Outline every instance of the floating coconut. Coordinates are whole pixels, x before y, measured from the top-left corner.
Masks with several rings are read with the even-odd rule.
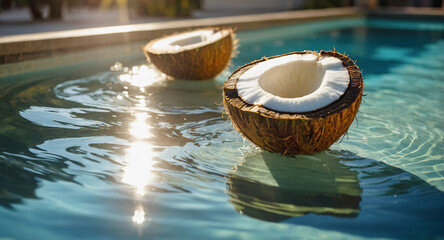
[[[208,27],[174,34],[160,38],[151,41],[143,47],[144,52],[147,58],[159,69],[164,73],[175,78],[195,80],[211,79],[217,75],[226,68],[231,58],[236,51],[237,42],[234,32],[231,28],[220,28]]]
[[[346,56],[332,51],[322,51],[320,52],[305,51],[290,53],[258,60],[245,65],[236,70],[223,85],[223,100],[226,109],[236,130],[253,143],[269,151],[285,154],[310,154],[325,150],[340,138],[346,132],[353,121],[361,102],[363,85],[361,72],[354,62]]]

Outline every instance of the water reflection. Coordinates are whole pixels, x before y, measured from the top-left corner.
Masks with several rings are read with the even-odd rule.
[[[309,190],[314,177],[301,189],[291,186],[283,187],[285,176],[289,178],[289,183],[297,185],[295,174],[271,174],[281,170],[274,170],[263,161],[256,167],[251,164],[253,178],[242,167],[262,160],[251,156],[232,173],[230,198],[238,209],[251,216],[260,208],[268,221],[286,219],[284,224],[272,224],[236,214],[231,205],[225,202],[225,174],[238,157],[237,149],[241,144],[231,130],[231,125],[220,118],[221,106],[221,81],[191,82],[176,80],[140,87],[119,79],[120,74],[128,74],[132,70],[91,75],[99,69],[98,64],[89,64],[89,74],[82,68],[60,68],[50,72],[28,74],[19,81],[15,78],[0,83],[0,113],[0,231],[4,237],[22,239],[31,236],[38,238],[76,239],[81,235],[99,239],[202,238],[266,238],[272,234],[277,238],[289,239],[304,236],[314,238],[341,236],[353,238],[416,239],[442,239],[444,193],[423,179],[441,179],[439,163],[428,161],[428,153],[412,165],[412,155],[426,153],[427,147],[402,149],[394,148],[382,155],[374,150],[387,149],[387,143],[397,143],[380,137],[376,131],[369,131],[385,104],[367,104],[368,122],[363,121],[354,131],[355,136],[335,147],[343,149],[356,149],[362,157],[344,152],[334,154],[353,182],[356,170],[363,193],[352,197],[352,202],[359,202],[359,208],[347,207],[355,212],[347,217],[332,217],[324,203],[301,211],[303,203],[319,202]],[[367,76],[373,76],[373,81],[368,82],[375,100],[382,94],[392,96],[396,85],[380,74],[389,72],[394,62],[362,57],[357,60],[367,67]],[[309,39],[295,38],[284,41],[284,47],[290,43],[312,49],[330,48],[331,44],[321,34]],[[131,175],[130,161],[143,162],[137,155],[156,155],[158,145],[167,148],[159,158],[144,157],[152,163],[150,170]],[[243,44],[244,53],[255,47],[263,49],[254,55],[245,54],[234,65],[267,55],[275,55],[268,46]],[[413,32],[408,32],[391,39],[376,37],[368,44],[373,50],[388,43],[395,46],[412,42],[399,40]],[[336,48],[349,52],[348,47],[353,39],[347,32],[341,32],[340,39],[335,40]],[[400,124],[393,114],[382,121],[401,133],[412,124]],[[420,124],[431,126],[438,124],[429,114],[413,114]],[[440,139],[441,128],[432,127],[416,133],[434,134],[429,139]],[[145,183],[120,185],[126,169],[128,175]],[[151,228],[140,237],[135,236],[134,228],[145,228],[149,222]],[[264,179],[272,176],[275,182],[261,182],[259,168],[264,168]],[[422,105],[410,104],[408,109],[416,109],[431,102],[424,97]],[[262,192],[270,196],[261,202],[252,198]],[[332,206],[332,195],[339,195],[337,190],[322,199]],[[422,34],[416,34],[414,42],[418,47],[428,40],[420,40]],[[136,136],[138,132],[153,133],[155,137]],[[429,86],[430,81],[425,77],[417,83]],[[263,185],[264,190],[256,191],[248,189]],[[309,226],[306,231],[290,224]],[[407,80],[393,73],[389,78]],[[147,153],[134,145],[147,146]],[[139,196],[137,186],[144,191],[145,196]],[[422,180],[411,173],[425,174]],[[430,92],[430,88],[418,88],[423,92]],[[136,104],[146,105],[145,109],[137,108]],[[291,199],[304,199],[299,204]],[[415,141],[422,147],[421,137]],[[367,53],[357,56],[371,56]]]
[[[130,125],[129,133],[138,140],[129,144],[131,146],[126,150],[125,161],[126,165],[123,170],[123,176],[122,181],[134,187],[136,195],[139,198],[144,196],[146,192],[145,191],[146,186],[151,182],[154,176],[152,171],[154,154],[151,144],[147,141],[142,140],[151,137],[150,131],[151,127],[147,122],[148,115],[143,112],[140,113],[134,113],[135,119]],[[141,204],[134,210],[134,214],[131,219],[133,223],[139,225],[145,222],[145,211]]]
[[[129,131],[132,136],[138,139],[145,139],[153,136],[150,131],[153,128],[146,122],[149,116],[146,112],[138,112],[140,113],[135,113],[134,115],[136,119],[130,124],[130,128]]]
[[[124,172],[122,181],[127,184],[131,185],[136,188],[136,193],[141,196],[145,195],[145,187],[149,184],[153,177],[151,172],[153,163],[153,154],[150,143],[144,142],[133,142],[128,149],[125,157],[125,161],[126,165],[123,170]]]
[[[20,160],[15,160],[12,158],[6,158],[0,154],[0,206],[12,209],[14,204],[22,203],[23,202],[22,198],[29,199],[37,199],[36,190],[38,186],[38,182],[34,175],[30,174],[24,169],[26,165],[20,162]]]
[[[355,217],[359,215],[362,189],[360,187],[357,172],[351,170],[346,166],[340,163],[338,158],[333,155],[323,153],[312,156],[300,156],[292,158],[266,152],[246,157],[230,175],[228,183],[228,192],[231,198],[231,202],[236,210],[248,216],[268,221],[280,221],[292,217],[297,217],[312,213],[320,215],[332,215],[340,217]]]
[[[148,114],[145,112],[137,112],[133,114],[135,119],[130,125],[129,131],[132,137],[136,138],[137,140],[131,143],[127,150],[124,159],[126,165],[123,170],[123,174],[122,181],[127,184],[132,185],[135,189],[136,197],[138,198],[138,202],[142,200],[139,198],[146,195],[145,189],[148,184],[153,180],[154,176],[152,171],[154,158],[155,156],[152,144],[147,139],[153,136],[150,132],[152,128],[148,121]],[[131,219],[133,223],[139,225],[145,222],[145,212],[142,205],[138,204]]]
[[[132,219],[133,222],[139,225],[143,223],[144,223],[145,219],[145,212],[142,206],[139,206],[138,209],[135,210]]]
[[[154,155],[152,144],[149,142],[149,138],[153,137],[152,132],[151,134],[152,127],[148,122],[149,114],[145,112],[147,104],[146,100],[145,88],[150,86],[164,78],[156,70],[145,65],[139,66],[134,66],[131,70],[124,74],[120,75],[119,80],[130,83],[132,86],[139,87],[140,94],[136,96],[137,101],[135,104],[134,110],[139,111],[134,113],[135,120],[130,123],[129,132],[137,141],[132,142],[126,152],[125,159],[126,165],[123,170],[123,176],[122,181],[134,187],[136,193],[136,197],[140,198],[145,195],[145,188],[152,180],[154,176],[152,171]],[[145,222],[145,211],[142,205],[139,203],[131,219],[133,223],[139,225]],[[124,95],[128,91],[124,91]]]
[[[163,80],[167,77],[154,68],[153,65],[148,66],[146,65],[141,65],[140,67],[138,66],[133,66],[130,71],[129,69],[123,74],[118,77],[122,81],[127,82],[133,86],[139,87],[142,92],[146,91],[145,90],[144,88],[150,86]]]
[[[346,151],[330,151],[310,156],[300,156],[292,158],[288,158],[269,153],[259,153],[244,157],[243,161],[239,163],[229,177],[227,184],[230,201],[236,210],[247,216],[266,221],[308,226],[320,229],[338,231],[364,237],[408,239],[431,239],[444,236],[444,232],[442,228],[443,220],[443,208],[444,194],[420,178],[399,168],[394,167],[372,159],[360,157],[353,153]],[[394,219],[403,219],[403,221],[394,221]]]

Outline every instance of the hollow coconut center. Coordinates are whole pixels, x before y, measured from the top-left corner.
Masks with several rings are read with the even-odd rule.
[[[196,30],[194,31],[181,33],[160,39],[153,43],[151,47],[153,51],[162,52],[177,52],[194,48],[200,47],[217,40],[224,36],[222,31],[215,30],[211,29],[202,29],[200,30]]]
[[[308,54],[294,54],[271,59],[259,63],[255,65],[242,74],[239,78],[236,85],[239,96],[246,102],[255,105],[262,106],[275,111],[292,113],[307,112],[316,110],[326,106],[335,101],[343,95],[348,87],[350,80],[349,74],[347,70],[339,59],[331,56],[321,56],[315,52]]]

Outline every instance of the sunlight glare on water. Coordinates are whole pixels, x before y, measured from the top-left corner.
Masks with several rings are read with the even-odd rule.
[[[443,117],[444,39],[442,32],[434,29],[442,23],[431,22],[432,27],[421,28],[426,22],[403,23],[400,29],[386,21],[356,21],[347,19],[343,20],[239,31],[240,53],[230,68],[211,81],[191,81],[168,78],[145,60],[143,54],[134,62],[125,62],[118,57],[103,65],[87,63],[74,67],[70,66],[0,80],[0,231],[0,238],[17,239],[239,239],[443,239],[444,209]],[[365,96],[356,119],[342,141],[333,145],[330,150],[309,156],[283,156],[261,150],[235,132],[229,119],[223,114],[222,84],[236,67],[263,57],[303,50],[329,50],[334,49],[354,59],[363,71]]]
[[[142,89],[155,83],[161,81],[165,79],[165,75],[161,73],[152,66],[152,64],[149,68],[146,64],[141,66],[133,66],[131,70],[127,73],[125,73],[119,76],[119,79],[122,81],[127,82],[132,85],[138,87]]]
[[[139,208],[141,209],[135,210],[134,215],[132,218],[132,221],[135,223],[140,225],[140,224],[144,223],[145,219],[145,213],[143,209],[144,208]]]
[[[125,161],[126,165],[123,170],[124,171],[123,178],[123,182],[134,186],[138,195],[143,196],[145,195],[145,188],[150,182],[153,178],[153,173],[151,172],[153,163],[153,159],[154,155],[152,151],[149,143],[145,142],[132,142],[127,150],[127,154],[125,156]]]

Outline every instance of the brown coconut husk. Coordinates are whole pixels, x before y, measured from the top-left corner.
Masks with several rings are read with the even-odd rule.
[[[192,31],[207,29],[210,29],[214,31],[227,31],[227,34],[221,38],[204,46],[171,53],[157,52],[151,47],[155,42],[163,38],[159,38],[151,41],[142,48],[148,60],[152,62],[160,71],[174,78],[192,80],[204,80],[213,78],[224,70],[229,64],[232,57],[234,57],[237,51],[237,40],[233,29],[231,28],[207,27],[209,28],[203,28],[191,30]],[[176,33],[165,37],[170,37],[179,33]]]
[[[363,84],[361,71],[351,59],[339,53],[331,51],[320,51],[321,56],[332,56],[340,59],[349,72],[350,80],[349,86],[341,97],[326,107],[309,112],[299,113],[289,113],[273,111],[264,107],[250,104],[242,100],[238,95],[236,84],[239,77],[246,71],[255,65],[266,60],[293,54],[300,54],[315,53],[311,51],[305,51],[301,52],[294,52],[262,59],[252,62],[241,67],[232,74],[224,84],[223,89],[223,101],[226,109],[231,119],[234,128],[246,138],[258,146],[269,151],[285,154],[310,154],[326,150],[344,134],[345,134],[353,121],[359,108],[362,97]]]

